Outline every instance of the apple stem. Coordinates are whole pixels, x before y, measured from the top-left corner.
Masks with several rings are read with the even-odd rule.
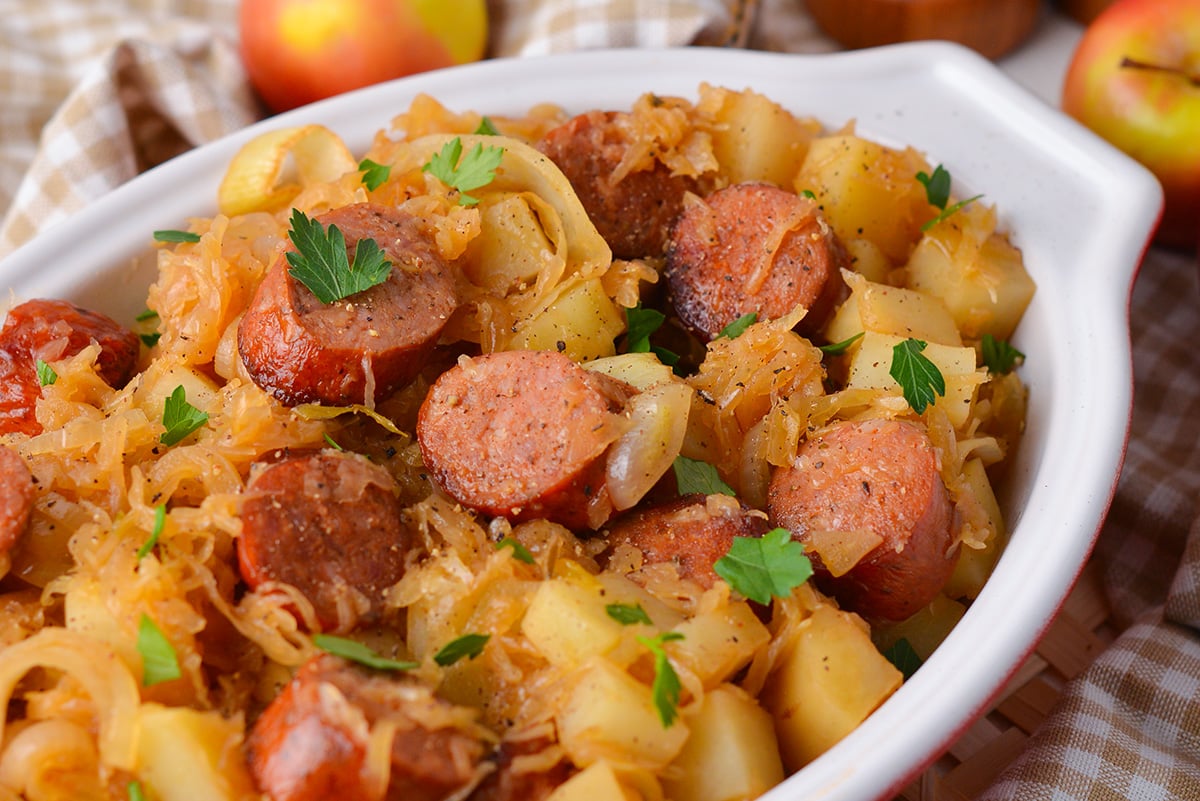
[[[1185,79],[1193,86],[1200,87],[1200,74],[1195,74],[1187,72],[1179,68],[1139,61],[1128,57],[1123,57],[1119,67],[1126,68],[1173,73]]]

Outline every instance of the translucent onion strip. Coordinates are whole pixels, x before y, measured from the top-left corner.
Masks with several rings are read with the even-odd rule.
[[[634,396],[629,403],[629,413],[632,425],[610,448],[607,459],[606,482],[614,507],[623,510],[633,507],[671,466],[679,453],[685,436],[692,395],[691,387],[672,381],[654,386]]]

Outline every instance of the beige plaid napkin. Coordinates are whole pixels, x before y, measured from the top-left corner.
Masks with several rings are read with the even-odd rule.
[[[1195,259],[1153,249],[1144,262],[1131,304],[1136,383],[1132,439],[1117,495],[1094,558],[1121,634],[1089,668],[1069,684],[1054,709],[1020,755],[980,797],[989,800],[1200,799],[1200,522],[1196,522],[1200,461],[1200,310]],[[0,0],[0,256],[134,175],[182,151],[249,123],[260,114],[238,61],[235,43],[236,0]],[[700,42],[808,52],[829,51],[835,46],[817,31],[798,0],[491,0],[493,55],[518,55],[605,46],[666,46]]]

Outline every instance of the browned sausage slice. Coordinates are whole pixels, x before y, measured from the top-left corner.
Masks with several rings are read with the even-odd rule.
[[[35,486],[32,474],[24,459],[14,450],[5,446],[0,446],[0,555],[8,552],[16,543],[27,527],[35,499]]]
[[[807,335],[816,334],[846,292],[840,270],[850,266],[849,257],[814,201],[766,183],[748,183],[724,187],[700,201],[688,204],[673,227],[667,251],[667,279],[673,305],[681,321],[700,339],[710,341],[726,326],[745,314],[757,312],[759,319],[778,319],[802,304],[809,312],[796,329]]]
[[[735,537],[761,537],[768,529],[767,519],[761,513],[756,514],[730,496],[708,496],[693,493],[661,505],[636,510],[615,520],[605,535],[610,548],[598,557],[603,567],[619,545],[628,544],[640,550],[646,563],[674,562],[681,578],[693,580],[706,589],[712,587],[718,577],[713,568],[714,563],[727,554]]]
[[[685,191],[699,192],[697,180],[687,176],[673,176],[666,166],[656,161],[653,169],[630,172],[617,181],[612,178],[631,145],[620,123],[629,113],[595,110],[574,117],[545,135],[538,146],[559,168],[571,183],[590,218],[611,249],[615,258],[624,259],[662,256],[669,228],[682,209]]]
[[[940,457],[924,430],[917,424],[892,419],[839,423],[802,445],[791,466],[777,469],[768,489],[768,512],[773,522],[790,530],[803,543],[816,531],[872,531],[883,540],[843,576],[833,577],[814,559],[819,582],[845,606],[867,617],[903,621],[931,602],[951,575],[957,559],[956,514],[940,475]]]
[[[121,388],[130,380],[136,368],[140,345],[136,334],[104,315],[61,300],[35,299],[18,305],[9,311],[0,333],[0,434],[21,432],[33,435],[42,431],[35,417],[36,400],[42,396],[36,369],[37,360],[51,362],[75,355],[94,342],[101,348],[97,361],[97,372],[110,387]]]
[[[279,581],[296,587],[312,604],[323,629],[344,631],[379,618],[384,590],[399,580],[405,571],[407,555],[414,540],[404,520],[393,477],[384,469],[355,454],[327,450],[288,458],[263,467],[253,474],[244,493],[241,515],[243,528],[237,547],[241,576],[252,589],[267,581]]]
[[[502,515],[517,520],[546,518],[575,529],[596,528],[606,520],[613,506],[605,483],[605,449],[621,433],[613,416],[621,412],[634,390],[620,381],[584,369],[562,354],[551,351],[506,351],[463,360],[437,378],[420,409],[416,431],[423,459],[439,486],[459,503],[490,515]]]
[[[466,709],[454,707],[434,697],[431,691],[407,677],[372,673],[331,655],[321,655],[308,661],[255,722],[247,740],[248,765],[259,789],[273,801],[326,801],[331,798],[400,801],[440,801],[478,781],[479,765],[487,749],[480,730]],[[390,763],[390,778],[385,791],[373,787],[367,775],[368,729],[382,725],[395,726]]]
[[[314,402],[332,405],[373,402],[410,383],[419,373],[458,301],[452,274],[416,217],[391,207],[366,202],[335,209],[317,218],[325,226],[336,225],[343,235],[351,255],[359,239],[374,238],[394,267],[384,283],[327,305],[290,274],[284,253],[268,270],[238,328],[238,347],[243,363],[256,384],[286,405]]]

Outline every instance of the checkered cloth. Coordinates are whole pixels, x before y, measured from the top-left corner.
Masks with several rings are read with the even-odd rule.
[[[1200,467],[1200,302],[1195,258],[1155,249],[1147,255],[1131,301],[1136,386],[1132,438],[1116,498],[1094,557],[1122,634],[1085,672],[1067,686],[1056,707],[1023,752],[981,797],[988,801],[1052,799],[1200,799],[1200,522],[1196,522]],[[0,0],[0,256],[130,177],[182,151],[245,125],[261,115],[236,54],[236,0]],[[492,54],[508,56],[604,46],[663,46],[703,42],[811,52],[835,49],[815,28],[798,0],[492,0]],[[755,11],[759,20],[752,32],[747,23]]]

